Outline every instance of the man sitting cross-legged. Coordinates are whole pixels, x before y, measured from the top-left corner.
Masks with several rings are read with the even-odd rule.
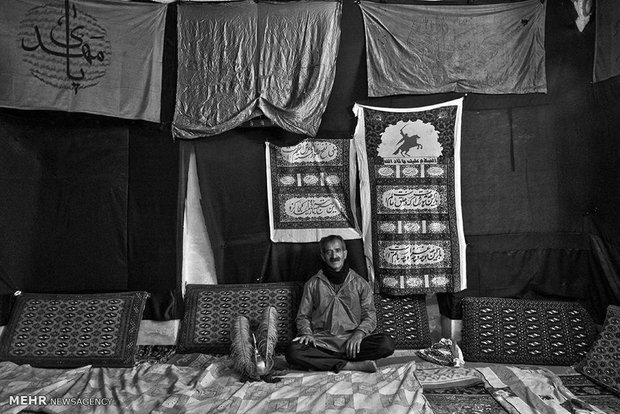
[[[324,371],[357,370],[371,372],[377,371],[374,360],[390,356],[394,351],[394,341],[389,335],[378,333],[372,334],[376,327],[376,314],[372,291],[368,282],[349,267],[346,260],[347,252],[344,240],[340,236],[332,235],[324,238],[320,241],[321,257],[323,261],[322,269],[305,283],[296,321],[298,333],[298,337],[294,338],[286,353],[286,359],[290,365],[307,370]]]

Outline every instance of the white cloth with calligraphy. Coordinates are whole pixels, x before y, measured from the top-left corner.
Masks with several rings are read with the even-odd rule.
[[[28,0],[3,0],[0,18],[0,106],[21,109],[52,110],[89,113],[127,119],[138,119],[155,122],[160,122],[163,43],[167,6],[163,4],[154,4],[105,0],[66,0],[62,1]]]
[[[266,156],[270,235],[272,242],[318,242],[322,237],[332,234],[337,234],[346,239],[361,239],[361,233],[355,219],[355,208],[356,190],[354,185],[356,178],[356,157],[351,139],[307,139],[296,145],[288,147],[280,147],[266,142]]]

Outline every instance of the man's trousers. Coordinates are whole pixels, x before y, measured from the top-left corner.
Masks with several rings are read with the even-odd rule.
[[[378,333],[367,336],[363,339],[360,345],[360,351],[355,358],[349,359],[345,353],[335,352],[324,348],[316,347],[312,345],[304,345],[298,342],[292,342],[289,346],[286,353],[286,360],[293,368],[300,368],[304,370],[319,371],[331,371],[338,372],[350,361],[357,361],[374,360],[386,357],[392,355],[395,349],[393,339],[387,334]]]

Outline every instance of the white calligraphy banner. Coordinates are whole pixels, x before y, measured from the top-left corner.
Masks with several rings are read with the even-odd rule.
[[[271,240],[275,242],[317,242],[326,235],[337,234],[346,239],[358,239],[362,237],[355,220],[354,205],[356,194],[354,185],[356,178],[356,160],[351,139],[307,139],[291,147],[279,147],[270,143],[266,143],[267,182]]]
[[[362,232],[370,279],[382,292],[394,295],[402,295],[460,291],[466,287],[465,244],[462,222],[460,184],[460,136],[463,99],[420,108],[380,108],[356,104],[353,109],[358,119],[354,139],[359,167]]]
[[[127,119],[140,119],[153,122],[160,122],[163,43],[167,6],[163,4],[155,4],[109,0],[3,0],[0,18],[0,106],[21,109],[52,110],[89,113]]]

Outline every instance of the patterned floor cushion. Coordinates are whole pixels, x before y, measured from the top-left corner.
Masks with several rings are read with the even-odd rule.
[[[577,303],[569,302],[481,297],[467,297],[462,299],[463,315],[462,340],[461,347],[466,361],[474,361],[499,363],[561,365],[571,365],[584,357],[594,340],[596,333],[593,321],[585,309]]]
[[[609,305],[607,309],[607,313],[602,332],[584,359],[579,362],[574,368],[595,382],[606,387],[618,395],[620,395],[620,306]]]
[[[431,339],[425,295],[418,295],[402,297],[389,296],[375,293],[374,299],[377,316],[377,331],[388,334],[394,339],[396,349],[421,349],[431,346]]]
[[[66,368],[90,365],[101,367],[130,367],[134,365],[137,346],[137,337],[147,295],[145,291],[103,294],[31,294],[25,293],[17,296],[9,321],[0,339],[0,359],[40,367],[59,367]]]
[[[271,306],[275,307],[278,315],[278,343],[276,347],[277,351],[283,351],[294,337],[296,332],[295,319],[302,292],[303,284],[296,282],[282,282],[278,283],[244,284],[187,285],[185,300],[185,313],[181,325],[177,343],[178,352],[183,353],[197,352],[202,353],[214,353],[219,354],[228,353],[230,349],[232,324],[235,317],[241,315],[246,316],[252,324],[254,330],[265,307]]]

